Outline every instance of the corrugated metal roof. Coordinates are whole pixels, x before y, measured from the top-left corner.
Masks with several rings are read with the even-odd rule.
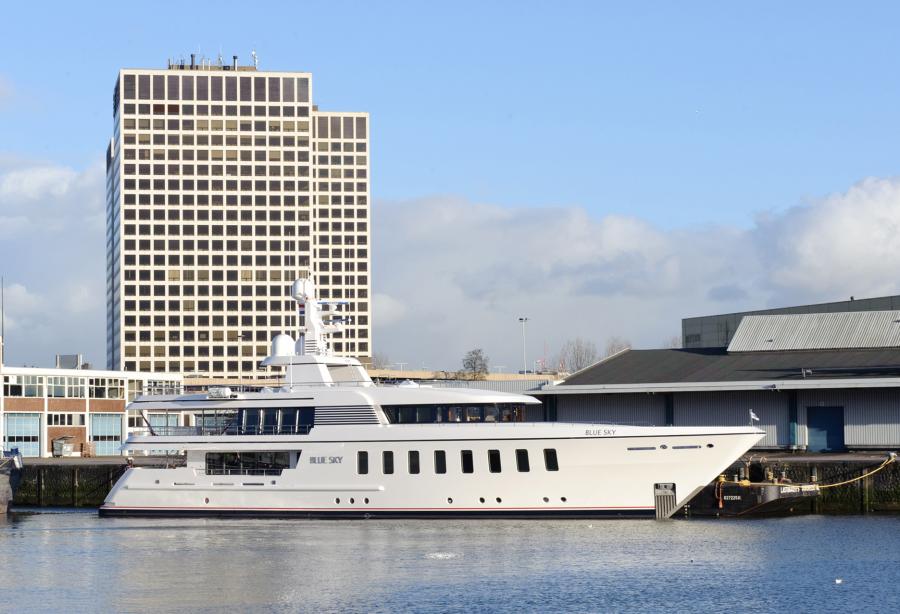
[[[764,315],[745,316],[741,321],[728,348],[731,352],[883,348],[900,347],[900,311],[861,311],[854,312]]]

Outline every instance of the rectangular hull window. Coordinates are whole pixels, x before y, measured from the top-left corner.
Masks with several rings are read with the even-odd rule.
[[[368,474],[368,452],[364,451],[358,451],[358,474]]]
[[[516,454],[517,470],[520,472],[530,472],[530,466],[528,452],[526,449],[517,449]]]
[[[383,474],[394,474],[394,456],[392,451],[384,451],[383,454]]]
[[[501,473],[501,461],[500,454],[499,450],[488,450],[489,469],[491,473]]]
[[[557,451],[554,449],[544,449],[544,453],[545,465],[547,471],[558,471],[559,469],[557,455]]]
[[[445,451],[441,450],[437,450],[434,454],[435,469],[435,473],[440,474],[446,474],[447,470],[446,463],[446,455]]]
[[[462,472],[472,474],[474,471],[472,450],[462,450],[461,453],[461,458]]]
[[[419,451],[409,451],[408,455],[409,473],[412,474],[420,474],[420,466]]]

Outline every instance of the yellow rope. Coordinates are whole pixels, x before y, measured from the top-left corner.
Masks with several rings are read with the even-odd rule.
[[[854,478],[844,481],[832,484],[824,485],[819,485],[819,489],[831,488],[848,484],[855,482],[877,473],[896,460],[896,456],[891,456],[875,469],[871,471]]]

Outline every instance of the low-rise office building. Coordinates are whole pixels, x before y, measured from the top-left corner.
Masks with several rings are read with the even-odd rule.
[[[124,372],[119,371],[1,366],[2,386],[0,393],[0,438],[4,449],[18,448],[25,457],[52,456],[54,440],[64,437],[76,454],[88,450],[96,456],[119,455],[123,440],[132,431],[145,429],[143,417],[126,413],[126,404],[139,394],[158,393],[179,393],[183,387],[181,374]]]

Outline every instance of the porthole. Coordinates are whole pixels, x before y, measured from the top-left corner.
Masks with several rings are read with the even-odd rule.
[[[364,498],[364,503],[367,504],[369,503],[369,499],[368,498]]]
[[[159,484],[161,482],[158,480],[159,479],[155,480],[155,484]]]
[[[713,448],[715,444],[709,443],[705,445],[707,446],[705,447],[709,448]]]
[[[503,500],[499,497],[497,497],[496,500],[497,503],[501,503],[502,501]]]
[[[349,499],[350,504],[354,504],[355,502],[354,498],[350,498],[350,501]]]
[[[340,504],[340,498],[335,498],[335,502],[336,504]]]
[[[549,498],[547,497],[543,497],[543,502],[547,503],[548,501],[549,503]]]
[[[204,501],[207,505],[209,502],[209,498],[204,498]]]
[[[662,449],[666,449],[669,447],[665,444],[663,444],[659,446],[661,450]]]
[[[484,503],[485,502],[485,498],[484,497],[480,497],[479,500],[480,503]]]
[[[563,502],[566,502],[567,500],[567,498],[565,497],[561,497],[561,501]]]
[[[453,499],[451,498],[447,498],[447,500],[448,504],[452,504],[453,503]]]

